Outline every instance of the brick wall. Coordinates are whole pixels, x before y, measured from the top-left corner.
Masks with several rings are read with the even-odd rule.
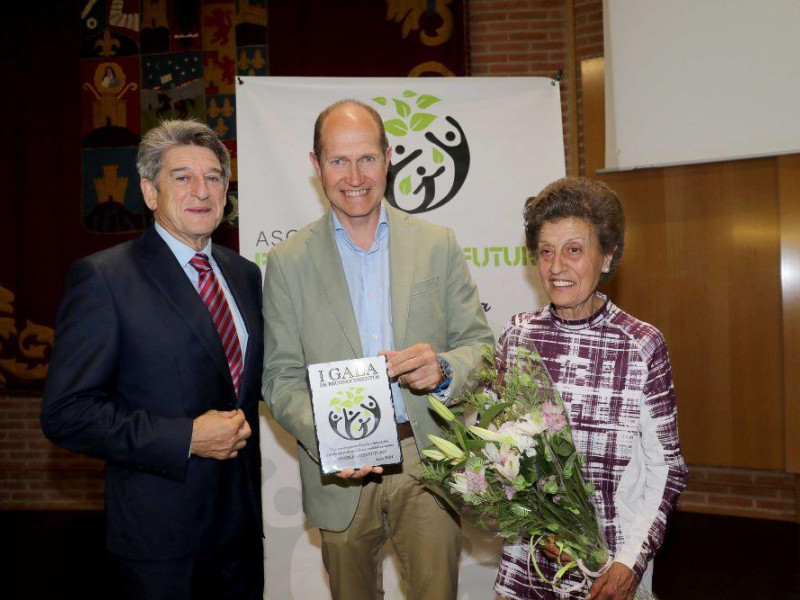
[[[554,77],[560,69],[565,72],[561,84],[562,95],[561,99],[567,172],[571,172],[571,146],[568,108],[569,76],[566,10],[563,0],[518,0],[512,1],[468,0],[469,61],[470,73],[474,76],[537,76]],[[602,0],[574,0],[576,61],[603,56]],[[585,173],[583,154],[581,150],[579,172]],[[577,88],[580,92],[580,71],[576,64]],[[581,111],[580,93],[578,93],[579,124]],[[583,136],[579,126],[579,140]]]
[[[567,52],[565,9],[562,0],[518,0],[512,1],[490,0],[467,0],[469,69],[472,76],[532,76],[555,77],[558,71],[564,69],[565,75],[561,82],[561,103],[564,138],[568,173],[570,169],[568,102],[568,84],[566,74]]]
[[[103,461],[82,457],[58,448],[44,438],[39,425],[39,413],[41,402],[38,398],[2,396],[0,400],[0,510],[55,509],[86,510],[102,509],[103,505]]]
[[[778,472],[720,467],[690,466],[690,482],[686,490],[680,497],[679,509],[684,511],[719,514],[800,522],[800,497],[798,493],[800,486],[800,477],[794,474]]]

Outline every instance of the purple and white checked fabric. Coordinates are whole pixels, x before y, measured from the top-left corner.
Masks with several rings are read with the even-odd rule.
[[[221,286],[211,267],[208,257],[203,253],[196,253],[189,263],[198,271],[199,279],[199,293],[211,316],[220,337],[224,350],[236,393],[238,395],[243,366],[241,347],[231,311]]]
[[[688,472],[682,456],[678,437],[676,404],[670,364],[663,336],[657,329],[630,316],[601,295],[605,302],[601,309],[587,320],[565,322],[548,307],[532,312],[517,314],[511,318],[499,340],[495,358],[500,375],[520,347],[537,350],[562,398],[571,422],[575,446],[586,458],[583,474],[595,487],[593,501],[607,544],[614,560],[632,568],[649,590],[652,576],[651,559],[663,540],[667,518],[688,480]],[[551,586],[540,579],[528,560],[528,546],[526,541],[504,546],[495,589],[501,597],[516,600],[570,598],[585,598],[585,593],[557,596]],[[544,574],[552,579],[558,567],[537,551],[536,559]]]

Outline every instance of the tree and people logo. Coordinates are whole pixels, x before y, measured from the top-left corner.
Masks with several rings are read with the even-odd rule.
[[[380,407],[374,397],[365,394],[365,388],[357,386],[350,386],[345,389],[338,391],[329,404],[328,420],[332,430],[340,437],[352,441],[363,440],[375,432],[380,422],[381,416]]]
[[[387,134],[393,138],[393,161],[388,168],[386,199],[393,206],[409,213],[423,213],[443,206],[455,197],[464,184],[470,168],[470,150],[463,128],[452,116],[437,114],[430,109],[442,100],[430,94],[424,94],[408,89],[403,91],[400,98],[374,97],[372,101],[381,106],[383,111],[392,110],[392,116],[384,120]]]

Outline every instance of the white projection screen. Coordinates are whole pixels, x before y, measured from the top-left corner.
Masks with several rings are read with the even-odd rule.
[[[606,167],[610,169],[710,161],[795,152],[800,149],[800,0],[604,0],[606,87]]]

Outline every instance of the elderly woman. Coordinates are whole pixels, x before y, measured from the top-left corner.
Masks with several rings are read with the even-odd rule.
[[[549,185],[536,197],[527,200],[524,213],[527,247],[537,258],[539,276],[551,304],[539,310],[513,315],[500,338],[495,358],[502,373],[519,348],[536,349],[562,398],[571,423],[575,447],[585,458],[584,477],[595,486],[593,501],[613,562],[594,582],[587,597],[586,592],[558,595],[549,583],[539,578],[529,562],[528,543],[504,546],[495,591],[504,598],[516,600],[560,598],[580,598],[626,600],[633,598],[640,584],[643,590],[651,590],[653,556],[663,540],[667,518],[689,478],[679,445],[674,390],[670,364],[663,336],[656,328],[629,315],[596,290],[598,283],[613,275],[624,249],[624,214],[616,194],[603,183],[581,178],[564,178]],[[534,555],[543,575],[552,579],[558,568],[554,546]],[[571,573],[564,581],[573,582],[578,575]]]

